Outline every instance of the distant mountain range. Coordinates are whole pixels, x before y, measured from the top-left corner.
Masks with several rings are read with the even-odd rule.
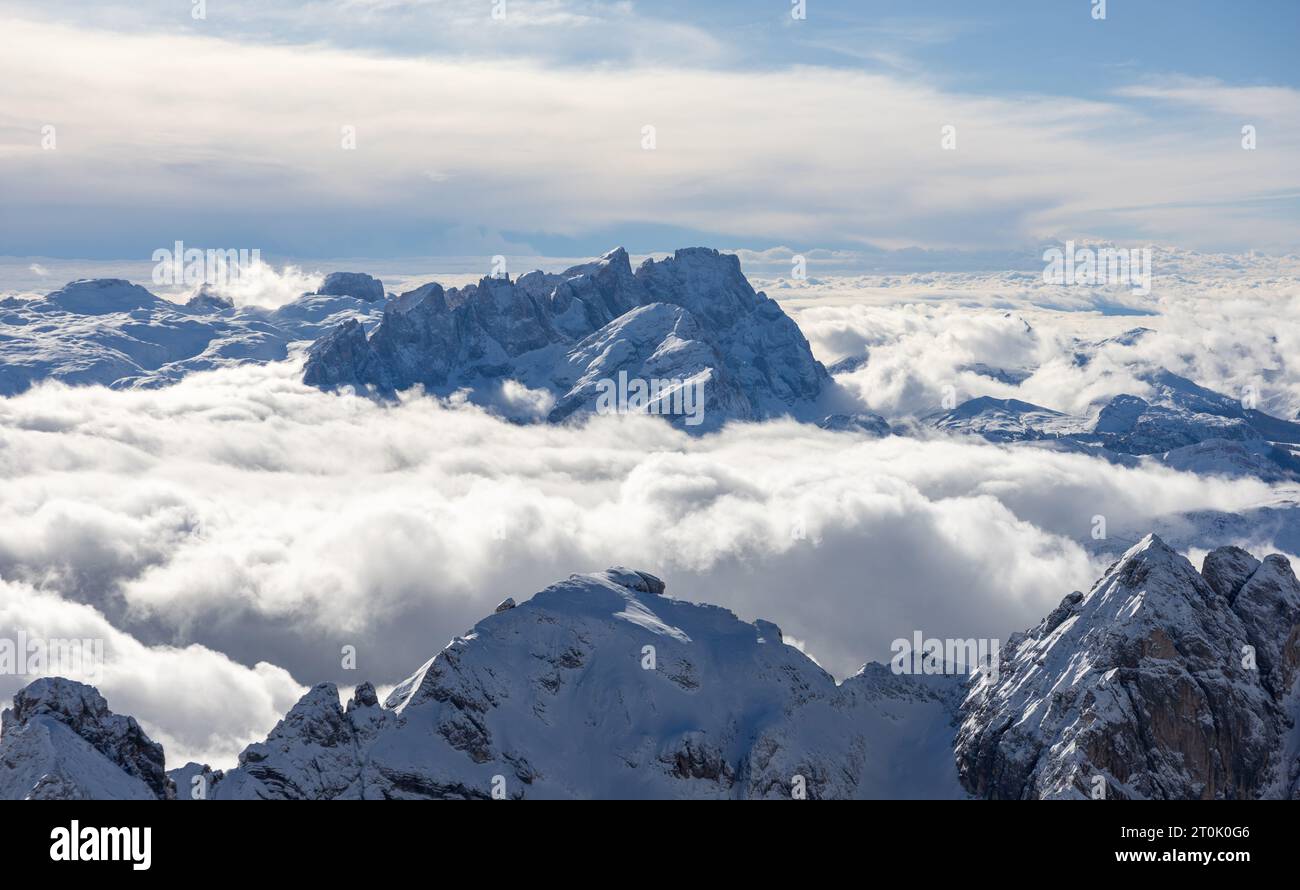
[[[1295,798],[1300,795],[1297,676],[1300,659],[1300,585],[1284,557],[1258,559],[1234,547],[1209,552],[1200,573],[1156,536],[1148,536],[1113,565],[1088,593],[1072,593],[1035,628],[1007,639],[998,655],[969,674],[907,674],[876,663],[838,684],[766,620],[747,624],[725,609],[669,598],[659,578],[623,568],[572,577],[518,604],[511,600],[428,660],[381,702],[372,684],[361,683],[343,707],[333,683],[313,687],[263,741],[248,746],[228,773],[191,763],[164,774],[163,752],[131,718],[112,714],[96,689],[61,678],[37,679],[18,693],[0,732],[0,798],[325,799],[572,798],[1090,798]]]
[[[0,299],[0,396],[18,394],[41,380],[52,379],[72,385],[101,385],[119,388],[160,386],[176,382],[188,373],[250,362],[278,361],[287,358],[289,343],[315,339],[346,320],[362,319],[372,324],[382,312],[383,291],[377,280],[367,289],[356,276],[331,276],[318,294],[308,294],[281,308],[239,307],[209,291],[201,291],[184,305],[160,298],[141,286],[119,279],[77,280],[39,300]],[[363,295],[358,297],[342,293],[344,286]]]
[[[1074,416],[1015,399],[973,398],[948,411],[931,415],[923,421],[938,430],[977,435],[994,442],[1031,442],[1103,456],[1112,461],[1133,463],[1132,457],[1150,455],[1174,469],[1209,474],[1254,476],[1269,481],[1300,480],[1300,459],[1295,452],[1300,444],[1300,423],[1283,420],[1245,406],[1244,401],[1213,392],[1166,369],[1138,369],[1135,376],[1150,388],[1146,398],[1124,393],[1111,398],[1094,417]]]
[[[562,422],[599,411],[612,385],[653,384],[633,409],[657,414],[690,433],[711,432],[732,421],[755,421],[781,416],[817,423],[826,429],[872,435],[972,434],[998,443],[1021,443],[1091,454],[1125,465],[1147,456],[1172,468],[1205,474],[1252,476],[1268,482],[1300,482],[1300,423],[1278,418],[1157,366],[1131,369],[1146,390],[1114,397],[1083,417],[1012,398],[976,397],[926,417],[889,419],[869,412],[830,413],[829,405],[846,403],[834,380],[870,364],[869,355],[849,357],[827,369],[817,361],[797,324],[772,299],[750,287],[735,256],[692,247],[632,269],[627,252],[621,248],[557,274],[535,271],[516,277],[485,277],[476,284],[446,290],[435,281],[393,297],[369,274],[333,272],[319,289],[279,308],[237,307],[207,287],[183,305],[162,299],[139,286],[117,279],[79,280],[38,300],[0,299],[0,395],[15,394],[43,379],[126,388],[166,385],[197,370],[286,359],[291,343],[311,343],[302,379],[321,389],[347,388],[382,398],[417,385],[440,396],[458,392],[512,420]],[[1152,332],[1137,328],[1103,342],[1077,342],[1073,362],[1086,366],[1106,343],[1134,344]],[[1022,383],[1035,370],[976,364],[964,369],[1004,386]],[[687,391],[700,394],[696,412],[674,401]],[[509,390],[513,381],[537,396],[521,400]]]

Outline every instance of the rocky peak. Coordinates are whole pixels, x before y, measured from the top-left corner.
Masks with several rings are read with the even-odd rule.
[[[1300,795],[1300,765],[1294,749],[1300,657],[1300,582],[1283,556],[1256,558],[1234,546],[1208,553],[1201,573],[1157,536],[1150,534],[1116,561],[1088,592],[1073,591],[1035,627],[1008,637],[996,672],[982,666],[970,676],[910,675],[873,662],[839,685],[768,621],[745,622],[727,609],[668,597],[661,578],[623,566],[572,577],[490,614],[426,661],[382,702],[371,683],[360,683],[345,708],[332,682],[312,687],[263,740],[248,746],[228,774],[190,763],[170,774],[186,798],[197,777],[213,799],[400,799],[596,797],[788,797],[799,780],[810,798],[972,796],[991,798],[1285,798]],[[0,718],[0,798],[170,798],[173,782],[162,774],[162,752],[129,717],[114,715],[94,688],[62,679],[41,679],[22,690]]]
[[[353,697],[349,702],[347,708],[348,713],[361,708],[375,707],[379,703],[375,687],[368,681],[359,685],[355,688]]]
[[[368,340],[353,327],[324,336],[311,349],[303,380],[320,387],[368,386],[386,394],[419,384],[442,394],[462,387],[481,402],[492,404],[503,377],[555,395],[552,423],[598,410],[599,384],[625,371],[629,379],[703,382],[706,422],[683,422],[684,410],[651,410],[696,433],[716,428],[729,419],[753,419],[806,411],[829,378],[796,325],[775,302],[755,293],[741,272],[738,258],[702,248],[679,250],[671,258],[644,263],[633,273],[627,252],[621,248],[557,274],[531,272],[516,279],[486,277],[477,284],[449,292],[431,284],[397,298]]]
[[[1242,587],[1259,566],[1260,562],[1247,552],[1234,546],[1220,548],[1208,553],[1203,561],[1201,575],[1216,593],[1231,602],[1235,599]]]
[[[612,581],[631,590],[659,595],[665,592],[666,586],[664,581],[649,573],[617,566],[607,570],[604,575]]]
[[[381,302],[387,297],[381,281],[368,274],[352,272],[333,272],[328,274],[317,292],[322,295],[337,296],[349,296],[367,302]]]
[[[114,714],[96,688],[60,677],[36,679],[15,695],[12,708],[0,712],[0,752],[8,744],[20,744],[19,737],[51,721],[64,727],[128,776],[141,781],[155,797],[165,799],[173,796],[173,788],[165,773],[163,747],[150,739],[133,717]],[[76,785],[76,780],[73,776],[68,784]]]
[[[185,303],[186,308],[201,312],[224,312],[234,309],[234,304],[232,300],[222,295],[208,283],[204,283]]]
[[[1008,640],[997,680],[977,673],[963,707],[956,752],[963,782],[975,795],[993,797],[1088,797],[1103,787],[1108,797],[1245,798],[1286,795],[1296,781],[1282,743],[1294,721],[1286,698],[1294,676],[1296,635],[1300,627],[1300,588],[1280,556],[1256,563],[1243,552],[1228,548],[1210,554],[1205,577],[1155,535],[1150,535],[1119,559],[1087,594],[1071,594],[1039,627]]]
[[[314,687],[267,738],[246,751],[239,768],[221,780],[219,798],[484,798],[497,787],[508,797],[788,797],[796,777],[803,777],[809,797],[888,796],[899,775],[925,773],[925,791],[958,794],[951,754],[951,703],[901,677],[866,696],[850,683],[843,689],[804,654],[782,643],[781,630],[765,620],[748,625],[726,609],[666,598],[664,581],[647,572],[616,566],[603,572],[573,576],[486,618],[426,662],[378,707],[362,689],[342,715],[330,684]],[[920,750],[910,737],[923,724],[934,731]]]

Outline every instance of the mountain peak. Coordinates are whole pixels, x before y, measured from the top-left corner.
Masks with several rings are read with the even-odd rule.
[[[133,717],[114,714],[95,687],[60,677],[38,678],[15,693],[13,707],[0,713],[0,797],[94,797],[103,788],[114,788],[113,793],[131,797],[171,798],[175,793],[165,772],[163,748],[147,736]]]
[[[654,594],[664,594],[666,587],[665,583],[657,577],[648,573],[619,566],[615,566],[605,571],[604,576],[615,583],[633,590]]]
[[[434,286],[399,296],[369,338],[354,329],[324,335],[311,348],[303,379],[311,386],[372,388],[385,396],[419,384],[437,395],[467,389],[471,400],[508,412],[497,399],[502,379],[513,379],[554,396],[554,409],[545,416],[552,422],[603,411],[602,383],[619,379],[636,380],[670,394],[669,400],[627,407],[634,399],[622,398],[617,409],[661,415],[688,432],[703,433],[732,420],[753,420],[793,414],[809,414],[829,377],[792,319],[774,302],[755,292],[742,273],[738,257],[705,248],[687,248],[661,260],[646,259],[633,274],[626,249],[619,248],[556,275],[533,271],[516,279],[490,278],[430,300]]]
[[[1111,797],[1238,798],[1285,794],[1289,765],[1276,763],[1288,725],[1283,699],[1292,684],[1300,657],[1285,642],[1300,632],[1300,587],[1284,558],[1270,556],[1262,564],[1243,552],[1225,549],[1210,554],[1205,575],[1153,533],[1126,552],[1086,594],[1073,594],[1037,627],[1008,641],[997,676],[979,676],[965,701],[956,752],[965,785],[977,795],[995,797],[1088,797],[1100,786]]]
[[[359,683],[345,709],[333,682],[310,688],[263,741],[247,746],[236,769],[222,775],[195,763],[163,775],[162,752],[129,717],[113,715],[96,689],[60,678],[39,679],[18,693],[0,732],[0,798],[171,798],[175,780],[185,792],[202,785],[213,799],[398,799],[598,797],[788,797],[798,782],[810,798],[960,796],[1058,798],[1201,798],[1291,797],[1298,791],[1291,735],[1297,718],[1293,693],[1300,670],[1300,584],[1285,557],[1257,559],[1237,547],[1209,553],[1203,576],[1156,535],[1147,535],[1086,593],[1073,592],[1034,629],[1010,636],[997,661],[965,675],[914,676],[874,662],[839,685],[767,621],[745,622],[725,608],[664,597],[664,583],[653,574],[620,566],[569,578],[488,616],[429,659],[381,703],[371,683]]]
[[[350,296],[368,303],[381,302],[387,297],[381,281],[366,273],[346,272],[331,272],[325,278],[317,293],[332,296]]]
[[[80,279],[68,283],[62,288],[47,295],[41,304],[70,313],[82,315],[99,315],[162,307],[173,307],[173,305],[140,286],[123,279]]]

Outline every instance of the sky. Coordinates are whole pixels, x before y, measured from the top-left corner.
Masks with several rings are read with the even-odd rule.
[[[1300,67],[1292,47],[1300,26],[1300,4],[1108,0],[1102,19],[1093,0],[982,3],[809,1],[800,20],[785,0],[701,4],[563,0],[410,0],[46,2],[2,0],[0,12],[0,257],[142,259],[180,239],[191,247],[260,249],[268,259],[509,255],[590,256],[620,244],[642,254],[698,243],[727,249],[1014,251],[1069,237],[1225,251],[1292,252],[1300,236]],[[1242,147],[1245,126],[1254,127],[1255,149]]]

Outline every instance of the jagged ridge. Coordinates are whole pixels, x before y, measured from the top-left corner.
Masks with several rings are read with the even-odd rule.
[[[668,379],[703,383],[705,423],[687,425],[681,416],[669,415],[673,423],[710,430],[731,419],[750,420],[809,411],[829,378],[797,326],[774,301],[750,287],[735,256],[704,248],[681,249],[662,261],[647,260],[633,273],[627,251],[618,247],[597,260],[554,274],[531,272],[516,279],[485,277],[476,285],[448,290],[433,282],[392,300],[372,336],[349,321],[313,345],[304,373],[305,383],[324,388],[350,386],[390,393],[418,385],[439,393],[462,387],[488,402],[507,378],[553,394],[555,401],[546,418],[554,422],[596,409],[597,381],[619,378]]]
[[[840,685],[784,639],[771,622],[747,624],[725,609],[669,598],[657,577],[623,568],[569,578],[518,604],[510,600],[430,659],[381,702],[372,684],[362,682],[344,708],[334,684],[318,684],[225,775],[191,763],[164,777],[162,753],[131,718],[112,715],[95,689],[65,680],[38,680],[19,693],[0,733],[0,797],[103,797],[152,798],[189,797],[197,775],[210,799],[396,799],[598,797],[789,797],[798,784],[813,798],[921,797],[1080,798],[1103,792],[1111,798],[1295,798],[1300,778],[1295,736],[1300,635],[1300,585],[1284,557],[1257,559],[1235,547],[1208,553],[1201,572],[1152,534],[1117,561],[1088,593],[1073,592],[1036,627],[1007,640],[996,673],[985,666],[966,678],[896,675],[873,663]]]

